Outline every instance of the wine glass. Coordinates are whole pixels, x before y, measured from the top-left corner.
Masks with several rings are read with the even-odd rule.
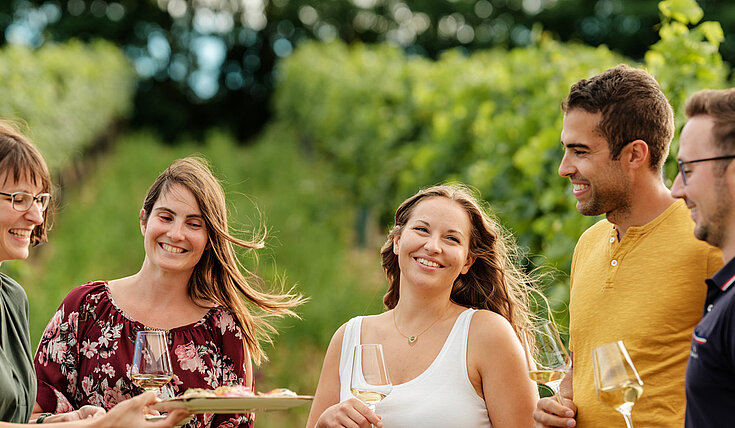
[[[627,428],[633,428],[631,417],[632,407],[643,392],[643,383],[633,364],[631,359],[622,341],[618,341],[597,347],[592,350],[594,379],[598,398],[601,402],[614,408],[624,416]]]
[[[569,370],[571,365],[571,361],[568,353],[553,322],[549,320],[543,320],[522,331],[520,336],[524,348],[530,378],[534,381],[547,387],[552,390],[557,400],[561,403],[561,398],[559,394],[559,386],[562,379]]]
[[[363,344],[355,346],[350,388],[353,395],[363,402],[374,412],[377,403],[384,399],[392,390],[392,386],[385,363],[382,346],[381,344]]]
[[[136,338],[135,349],[131,374],[132,381],[147,391],[155,391],[159,393],[159,389],[170,381],[173,375],[167,341],[167,335],[165,331],[154,330],[138,331]]]

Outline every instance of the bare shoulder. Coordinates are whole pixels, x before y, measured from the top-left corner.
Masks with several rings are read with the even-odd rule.
[[[348,323],[344,323],[336,330],[331,339],[329,344],[328,349],[341,349],[343,339],[347,324]]]
[[[478,346],[484,347],[487,346],[509,346],[518,340],[516,335],[511,325],[506,318],[499,314],[488,310],[477,310],[474,314],[470,325],[469,338],[471,347]]]

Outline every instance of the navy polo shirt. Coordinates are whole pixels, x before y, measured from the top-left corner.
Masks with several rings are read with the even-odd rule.
[[[703,318],[694,329],[686,372],[686,428],[711,428],[735,426],[733,419],[733,410],[735,406],[735,290],[735,259],[732,259],[711,278],[706,280],[708,288]]]

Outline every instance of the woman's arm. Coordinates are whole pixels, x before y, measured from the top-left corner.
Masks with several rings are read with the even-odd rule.
[[[74,411],[56,414],[46,417],[42,423],[47,424],[58,422],[76,421],[103,415],[107,412],[104,408],[90,405],[86,405]],[[44,412],[40,405],[36,401],[31,419],[31,423],[34,423]]]
[[[124,428],[135,427],[158,428],[172,428],[178,422],[192,414],[183,409],[176,409],[170,412],[165,419],[158,421],[146,421],[143,410],[148,405],[156,403],[158,400],[154,392],[146,392],[138,396],[124,401],[119,404],[104,415],[79,421],[52,423],[48,423],[48,427],[71,428]],[[27,427],[27,424],[20,424],[0,422],[0,428],[9,427]],[[44,420],[44,425],[47,425]]]
[[[478,378],[493,428],[510,428],[533,427],[533,413],[539,398],[536,385],[529,377],[525,357],[521,343],[507,320],[498,314],[488,311],[478,311],[474,315],[471,323],[468,346],[468,370],[471,380],[477,389]]]
[[[319,381],[307,423],[307,428],[338,427],[361,427],[369,428],[371,424],[377,427],[382,427],[382,423],[377,415],[368,408],[365,404],[354,398],[340,403],[340,382],[339,371],[342,343],[346,325],[342,325],[333,336],[326,353]]]

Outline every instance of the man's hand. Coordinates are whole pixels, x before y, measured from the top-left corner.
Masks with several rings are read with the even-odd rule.
[[[575,415],[576,417],[577,407],[571,399],[565,397],[561,397],[562,405],[554,398],[543,398],[538,401],[536,410],[534,412],[533,417],[535,422],[534,427],[537,428],[563,427],[572,427],[576,426]]]

